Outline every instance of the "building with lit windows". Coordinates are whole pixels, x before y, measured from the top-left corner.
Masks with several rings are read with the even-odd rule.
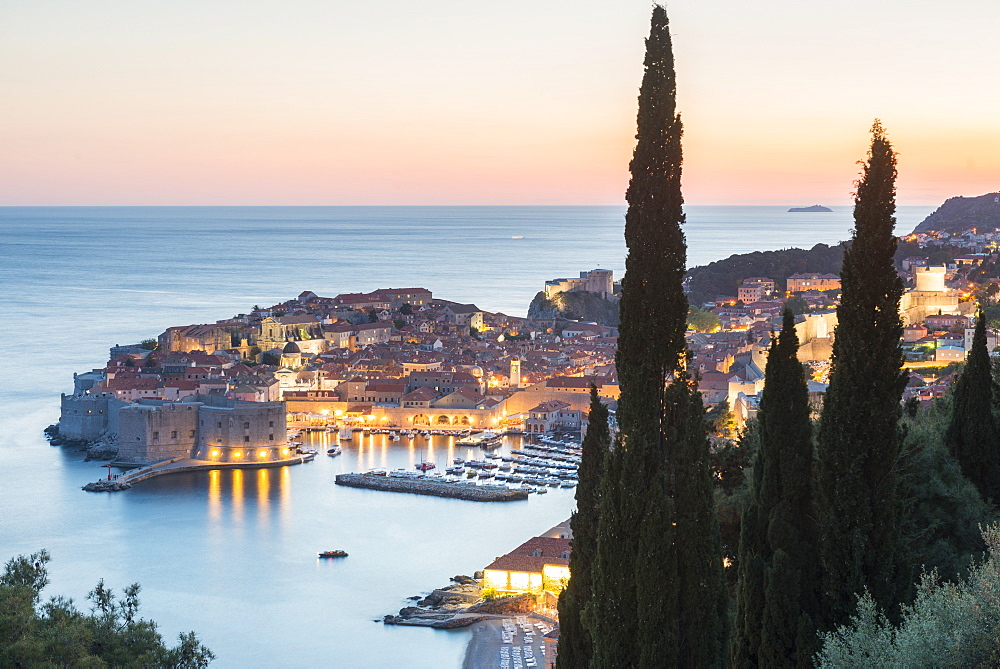
[[[524,543],[506,555],[499,557],[483,570],[483,588],[503,593],[521,593],[530,592],[536,594],[547,592],[557,594],[563,590],[570,577],[569,562],[571,538],[535,537]]]

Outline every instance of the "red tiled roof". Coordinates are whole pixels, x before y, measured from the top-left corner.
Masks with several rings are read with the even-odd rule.
[[[106,380],[106,389],[110,391],[141,390],[156,390],[160,381],[158,378],[119,378],[115,378]]]
[[[568,565],[569,559],[561,556],[565,553],[569,553],[571,549],[571,539],[544,537],[533,537],[509,553],[494,560],[486,569],[495,570],[529,572],[541,573],[543,565]]]
[[[429,401],[435,399],[437,396],[435,392],[426,386],[423,386],[405,395],[401,399],[401,401]]]
[[[541,403],[528,411],[532,412],[550,412],[559,410],[570,406],[568,403],[556,400],[552,400]]]

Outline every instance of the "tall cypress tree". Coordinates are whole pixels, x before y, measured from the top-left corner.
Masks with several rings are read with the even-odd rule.
[[[581,613],[590,600],[592,587],[592,566],[597,547],[597,533],[601,479],[610,443],[607,407],[600,401],[596,386],[591,384],[588,429],[582,443],[582,451],[576,495],[577,508],[570,519],[573,534],[572,549],[569,565],[571,577],[566,589],[560,594],[558,605],[560,626],[557,662],[558,669],[573,669],[589,666],[592,652],[590,636],[581,619]]]
[[[684,338],[688,306],[682,287],[686,259],[681,190],[681,122],[675,107],[676,84],[666,10],[657,5],[653,11],[639,99],[637,145],[632,159],[625,232],[628,254],[620,304],[621,324],[616,361],[621,387],[617,416],[620,430],[602,483],[597,551],[593,572],[593,596],[584,617],[593,641],[592,667],[717,666],[723,663],[726,631],[726,595],[717,522],[713,510],[706,432],[700,395],[685,369],[688,354]]]
[[[855,227],[850,248],[845,253],[842,270],[842,294],[834,343],[830,380],[818,433],[815,488],[821,562],[823,569],[823,628],[828,630],[846,622],[858,596],[867,588],[883,610],[895,611],[905,576],[899,544],[899,513],[897,495],[897,462],[901,447],[900,401],[906,378],[901,370],[903,358],[899,344],[902,328],[898,306],[903,288],[892,261],[897,244],[894,231],[896,156],[879,121],[873,124],[871,149],[855,194]]]
[[[952,417],[944,439],[949,449],[959,462],[964,475],[972,481],[984,498],[1000,503],[1000,433],[992,409],[995,392],[991,371],[991,364],[987,347],[984,314],[980,309],[971,347],[965,367],[954,386]]]
[[[759,443],[750,491],[750,502],[743,515],[739,553],[739,571],[737,620],[731,665],[738,667],[810,667],[812,655],[818,650],[815,617],[817,613],[820,581],[811,478],[813,454],[811,413],[805,376],[797,357],[799,345],[792,312],[785,309],[782,331],[772,343],[766,366],[765,384],[758,414]]]

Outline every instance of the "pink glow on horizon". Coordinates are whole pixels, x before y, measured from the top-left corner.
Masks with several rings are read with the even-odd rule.
[[[635,108],[649,4],[631,0],[612,7],[600,0],[581,0],[568,9],[521,0],[490,8],[449,0],[432,0],[419,6],[395,0],[375,6],[302,0],[294,13],[264,3],[207,5],[181,0],[160,14],[125,0],[97,0],[82,7],[42,0],[4,9],[8,35],[0,46],[0,81],[9,92],[0,129],[0,205],[226,205],[623,204],[634,137]],[[873,117],[881,117],[899,154],[898,203],[934,205],[953,195],[976,195],[1000,189],[1000,130],[993,114],[1000,105],[1000,89],[986,84],[993,79],[992,26],[1000,19],[1000,6],[957,0],[947,9],[915,6],[905,11],[887,0],[806,7],[792,0],[777,0],[767,8],[723,0],[717,6],[671,5],[681,111],[685,122],[684,193],[688,204],[848,204]]]

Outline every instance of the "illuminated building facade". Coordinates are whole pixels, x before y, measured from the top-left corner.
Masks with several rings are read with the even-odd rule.
[[[563,590],[570,577],[569,566],[570,546],[571,540],[568,538],[534,537],[506,555],[499,557],[483,570],[484,577],[483,588],[505,593],[521,593],[528,592],[536,594],[547,592],[557,594]]]

